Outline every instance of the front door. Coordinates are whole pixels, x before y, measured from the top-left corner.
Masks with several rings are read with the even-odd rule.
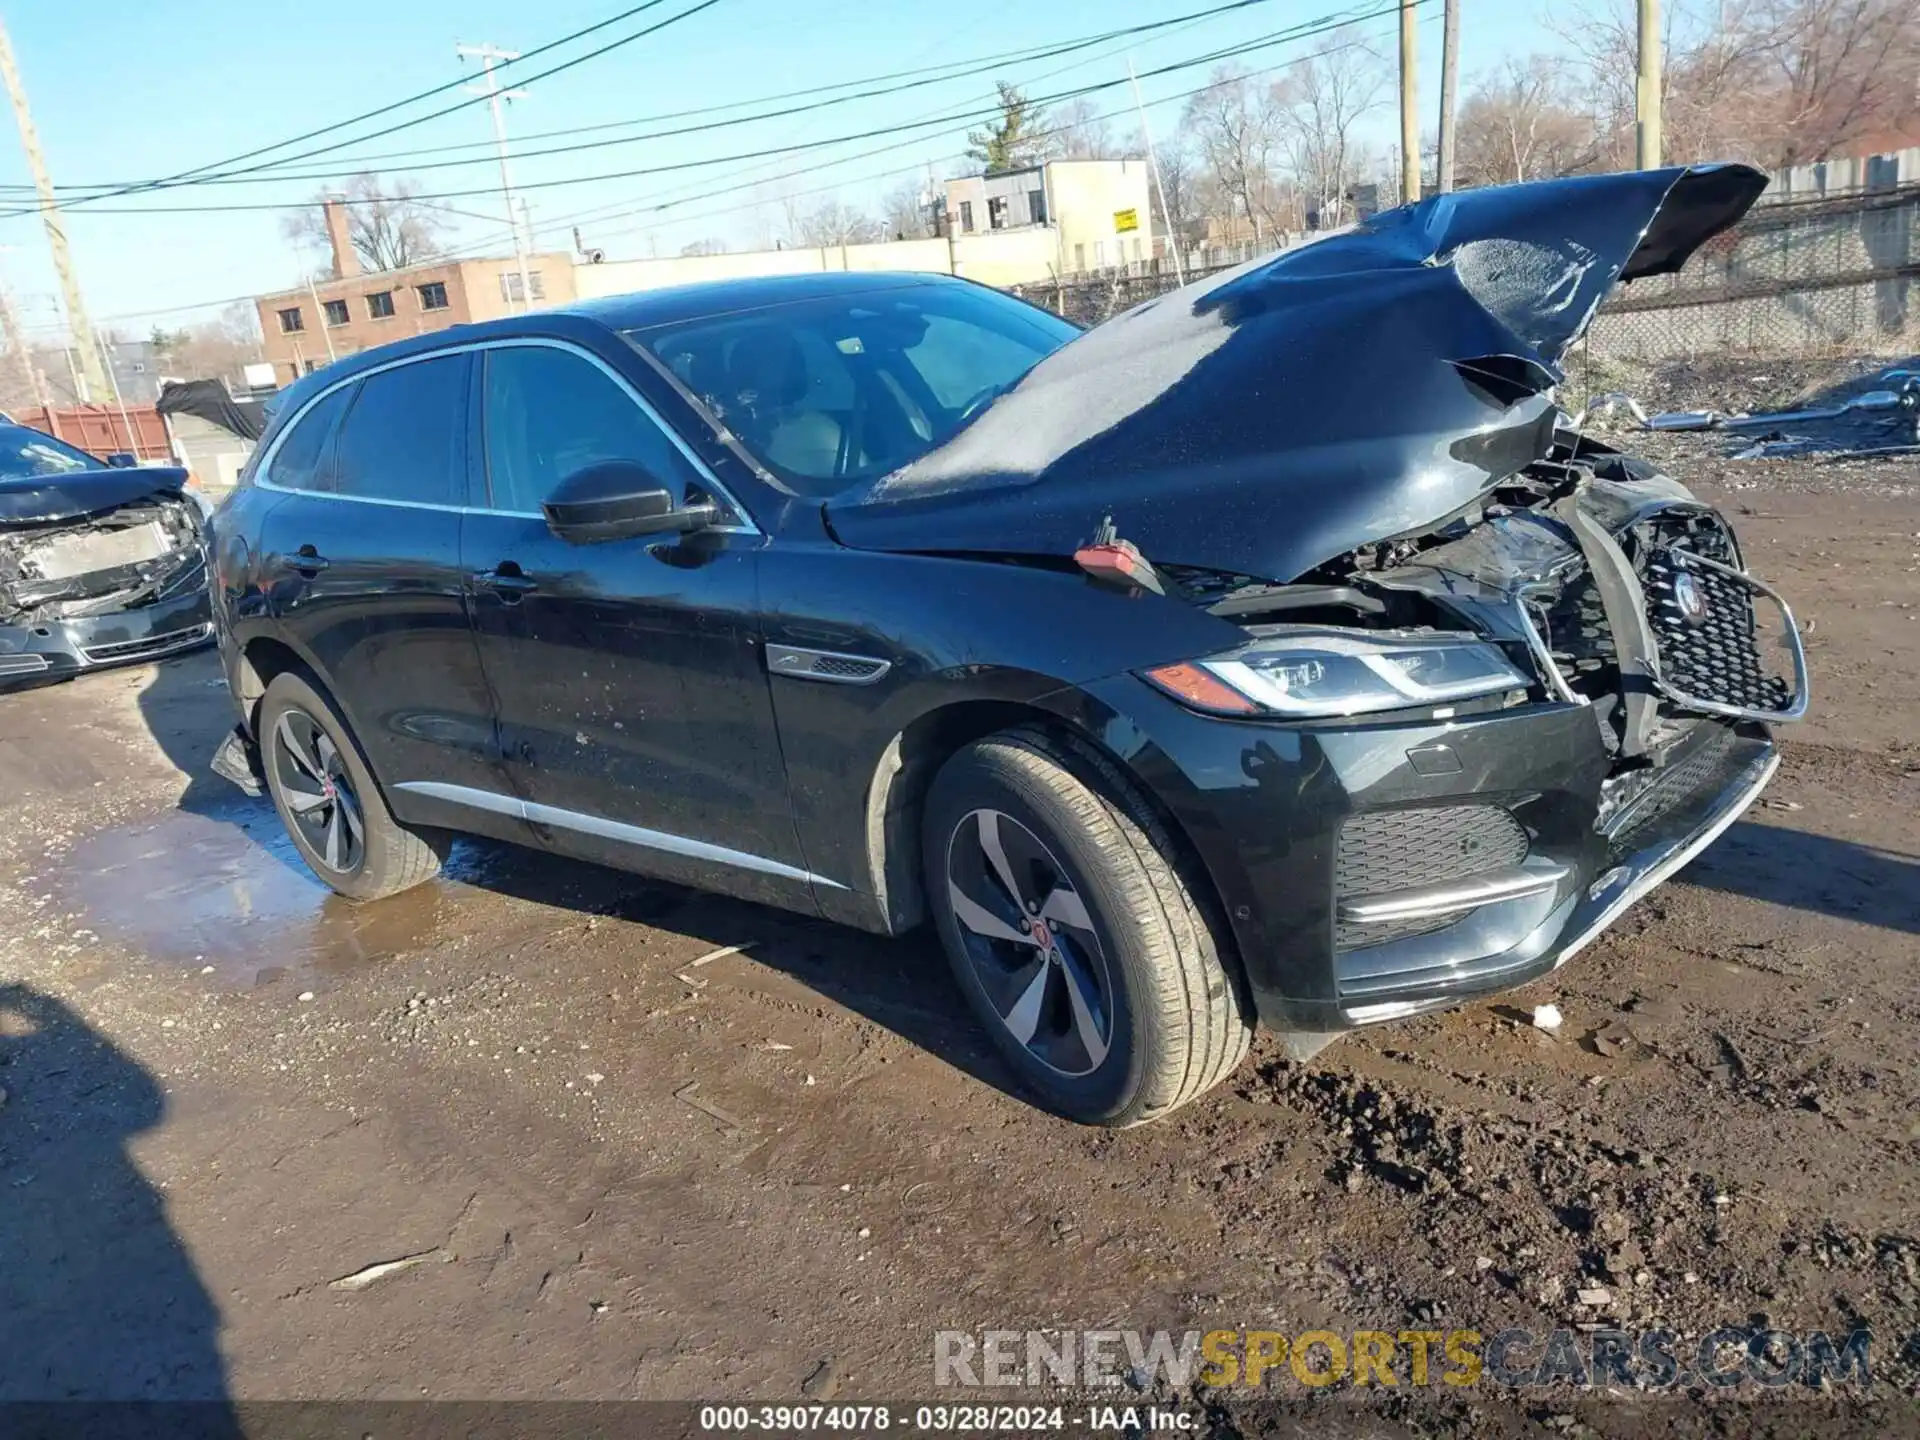
[[[490,347],[481,354],[485,510],[468,515],[461,548],[483,667],[494,692],[500,744],[529,821],[554,849],[748,897],[810,909],[811,899],[787,797],[756,621],[757,555],[765,539],[740,515],[739,524],[700,533],[573,544],[547,529],[540,504],[563,478],[590,464],[617,459],[641,464],[680,499],[693,492],[724,501],[701,468],[634,389],[600,358],[554,341]]]
[[[379,371],[321,397],[278,446],[263,476],[268,487],[288,491],[263,521],[263,558],[276,574],[271,594],[283,631],[310,662],[342,711],[397,814],[420,823],[464,823],[465,817],[432,801],[433,786],[504,790],[509,788],[495,743],[491,701],[465,611],[460,529],[466,498],[466,458],[471,356],[457,353],[421,358]],[[488,822],[470,827],[525,839],[523,826]]]

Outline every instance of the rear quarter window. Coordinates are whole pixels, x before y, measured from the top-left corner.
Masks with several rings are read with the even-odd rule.
[[[263,478],[274,487],[296,490],[323,490],[330,487],[329,467],[325,464],[329,451],[329,441],[355,387],[348,385],[325,395],[292,422],[273,454]]]

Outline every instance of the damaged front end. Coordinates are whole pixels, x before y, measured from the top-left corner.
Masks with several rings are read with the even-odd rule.
[[[1747,572],[1734,534],[1720,515],[1652,466],[1563,430],[1547,453],[1438,526],[1354,549],[1282,585],[1214,571],[1161,567],[1175,594],[1245,628],[1246,648],[1144,676],[1192,707],[1218,714],[1292,718],[1311,727],[1345,798],[1333,859],[1333,994],[1307,1020],[1325,1027],[1399,1017],[1521,982],[1568,959],[1625,908],[1706,846],[1757,797],[1777,762],[1768,726],[1802,717],[1809,701],[1805,655],[1789,607],[1773,589]],[[1375,681],[1341,682],[1333,656],[1359,655]],[[1404,784],[1375,785],[1382,755],[1405,759]]]
[[[0,680],[51,677],[101,665],[150,659],[204,643],[211,636],[203,511],[180,491],[162,487],[121,503],[79,515],[11,520],[0,527]]]

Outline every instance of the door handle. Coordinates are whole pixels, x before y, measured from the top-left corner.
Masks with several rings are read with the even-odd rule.
[[[314,545],[308,543],[300,546],[291,559],[291,567],[306,577],[311,577],[328,568],[330,561],[318,553]]]
[[[515,562],[503,561],[492,569],[475,573],[471,578],[476,586],[496,592],[503,604],[517,604],[522,596],[537,589],[537,582],[525,574]]]

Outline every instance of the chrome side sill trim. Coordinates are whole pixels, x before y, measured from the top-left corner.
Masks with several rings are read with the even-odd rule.
[[[412,781],[399,783],[393,788],[450,803],[651,850],[843,890],[845,885],[782,862],[725,847],[596,816],[464,786],[436,782]]]
[[[1519,898],[1551,890],[1570,872],[1564,864],[1546,864],[1530,866],[1515,866],[1487,872],[1462,881],[1446,882],[1390,894],[1344,901],[1339,905],[1339,916],[1343,921],[1365,924],[1442,915],[1495,902]]]

